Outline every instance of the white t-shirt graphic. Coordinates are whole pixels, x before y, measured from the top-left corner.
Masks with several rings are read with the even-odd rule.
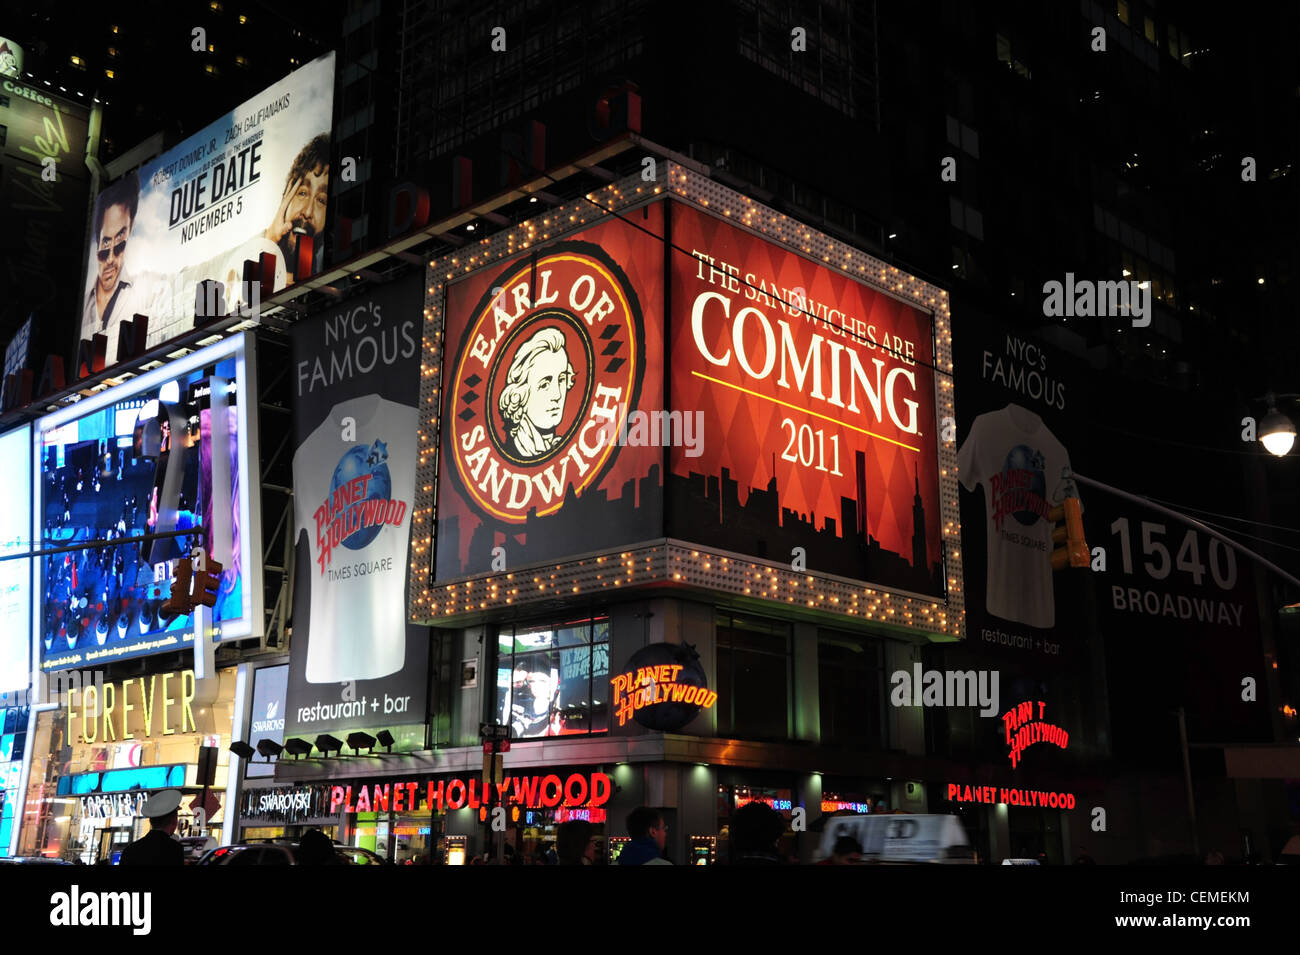
[[[984,484],[987,528],[987,612],[999,617],[1043,629],[1054,627],[1054,598],[1051,562],[1053,525],[1047,512],[1068,496],[1078,496],[1071,474],[1068,453],[1035,413],[1012,403],[1001,410],[977,416],[957,458],[960,482],[968,491]]]
[[[376,679],[399,671],[404,663],[406,636],[405,592],[409,536],[415,477],[416,409],[372,394],[334,406],[327,418],[298,449],[293,460],[296,532],[306,536],[311,560],[296,572],[312,575],[306,678],[311,683]],[[355,420],[355,435],[344,441],[343,418]]]

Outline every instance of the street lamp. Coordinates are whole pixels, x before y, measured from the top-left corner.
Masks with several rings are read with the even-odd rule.
[[[1278,411],[1276,401],[1278,397],[1287,398],[1296,397],[1288,395],[1277,396],[1270,394],[1266,399],[1269,404],[1268,414],[1260,421],[1259,432],[1259,439],[1271,454],[1281,457],[1289,453],[1295,443],[1296,431],[1294,423],[1285,415]]]

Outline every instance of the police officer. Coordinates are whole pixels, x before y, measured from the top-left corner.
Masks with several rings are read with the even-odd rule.
[[[182,866],[184,862],[184,850],[181,843],[172,838],[178,823],[178,809],[183,795],[179,790],[169,789],[157,793],[145,802],[141,813],[150,820],[150,831],[140,839],[130,844],[121,854],[120,865],[153,866]]]

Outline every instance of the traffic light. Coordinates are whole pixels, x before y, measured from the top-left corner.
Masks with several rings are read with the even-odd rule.
[[[198,571],[194,574],[193,603],[210,607],[214,607],[217,599],[223,565],[208,556],[204,562],[203,569]]]
[[[175,577],[171,585],[170,595],[161,608],[161,615],[171,617],[189,615],[193,609],[190,592],[193,570],[190,558],[181,558],[176,562]]]
[[[1061,504],[1052,508],[1049,517],[1056,526],[1053,531],[1053,542],[1055,546],[1051,558],[1052,567],[1055,572],[1061,570],[1067,565],[1076,568],[1088,567],[1090,563],[1090,554],[1085,540],[1081,514],[1080,500],[1076,497],[1066,497]]]

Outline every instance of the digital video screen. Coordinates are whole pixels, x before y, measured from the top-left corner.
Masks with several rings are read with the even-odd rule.
[[[249,543],[242,539],[241,474],[238,394],[242,393],[242,356],[224,342],[175,365],[179,372],[169,376],[165,367],[145,377],[134,390],[129,383],[102,394],[97,407],[74,419],[53,421],[39,433],[40,540],[43,549],[61,551],[41,558],[40,650],[43,669],[48,671],[178,649],[192,640],[192,615],[170,615],[164,609],[178,560],[198,545],[223,564],[213,618],[218,640],[249,633],[244,573]],[[210,352],[212,362],[200,362]]]

